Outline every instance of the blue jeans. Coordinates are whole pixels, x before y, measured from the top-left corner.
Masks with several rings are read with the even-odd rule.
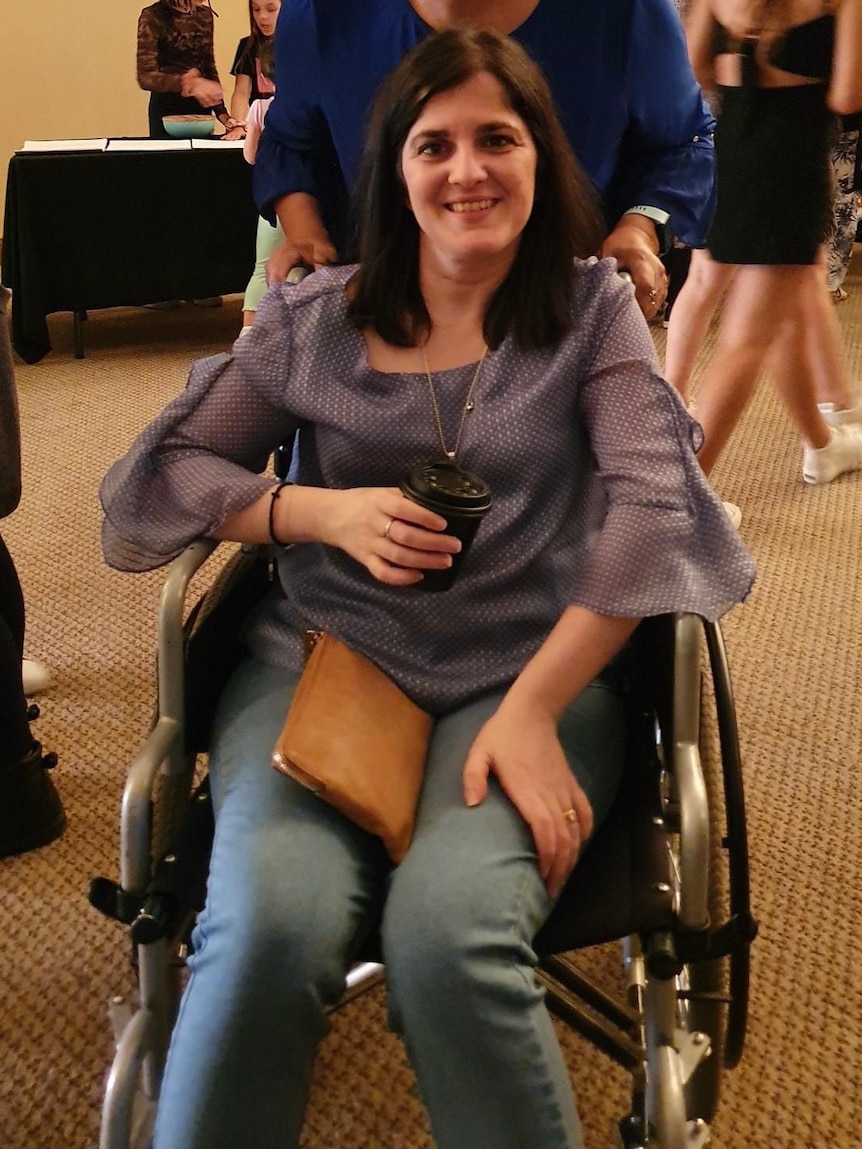
[[[206,907],[196,925],[190,976],[173,1036],[156,1124],[155,1149],[286,1149],[299,1143],[316,1046],[327,1030],[326,1004],[337,999],[374,917],[383,909],[382,935],[391,1019],[405,1039],[439,1149],[576,1149],[583,1144],[571,1086],[536,976],[532,937],[553,907],[537,869],[531,832],[496,783],[481,806],[466,809],[461,792],[461,770],[473,738],[501,701],[502,691],[483,697],[435,722],[414,840],[405,862],[393,870],[381,843],[304,788],[270,768],[269,758],[298,678],[291,672],[246,661],[233,675],[220,705],[210,762],[216,825]],[[595,683],[565,713],[559,729],[568,758],[600,821],[613,801],[624,761],[624,709],[618,694]]]

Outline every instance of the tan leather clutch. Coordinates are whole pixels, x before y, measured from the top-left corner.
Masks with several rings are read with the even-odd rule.
[[[376,664],[327,633],[311,632],[313,646],[272,756],[273,767],[310,789],[364,829],[381,838],[394,862],[402,861],[412,840],[416,807],[422,783],[432,718],[401,691]]]

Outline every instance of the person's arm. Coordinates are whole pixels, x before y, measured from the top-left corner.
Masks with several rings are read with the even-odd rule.
[[[715,23],[710,0],[692,0],[685,16],[684,26],[687,42],[689,59],[696,79],[704,91],[713,91],[715,87],[714,53],[713,46]]]
[[[330,238],[322,218],[318,201],[315,196],[305,192],[296,192],[279,198],[275,203],[276,216],[286,239],[267,261],[267,281],[271,283],[283,281],[292,267],[301,264],[316,269],[337,261],[338,253]],[[261,141],[266,137],[264,131]]]
[[[626,213],[634,207],[643,205],[669,213],[670,231],[687,245],[702,246],[711,220],[714,192],[713,119],[692,72],[680,19],[670,0],[635,0],[632,9],[627,95],[630,124],[618,156],[616,172],[604,195],[620,226],[627,227]]]
[[[249,110],[251,90],[251,78],[247,75],[241,73],[236,75],[233,94],[230,103],[230,117],[240,125],[246,122]]]
[[[193,46],[193,54],[201,66],[191,66],[182,72],[167,72],[159,66],[159,40],[161,33],[157,18],[146,8],[139,15],[137,41],[137,78],[140,87],[147,91],[178,94],[196,99],[203,108],[215,107],[223,102],[223,94],[215,66],[212,44],[212,28],[210,15],[209,33],[196,29]]]
[[[140,87],[147,91],[181,93],[183,82],[183,74],[163,72],[158,65],[159,39],[159,29],[156,18],[150,10],[145,8],[139,16],[137,32],[137,53],[136,57],[137,81]]]
[[[661,310],[666,298],[668,286],[667,273],[659,257],[660,247],[655,224],[646,216],[636,213],[625,213],[603,242],[600,254],[604,258],[615,258],[619,270],[629,273],[632,280],[638,305],[647,319],[651,319]]]
[[[230,73],[234,76],[234,90],[231,98],[227,128],[224,140],[242,139],[246,137],[246,129],[252,91],[252,82],[250,68],[254,66],[254,60],[249,60],[247,53],[251,37],[244,37],[239,41]]]
[[[104,555],[111,566],[124,570],[148,570],[170,561],[196,538],[209,537],[243,543],[321,543],[342,549],[383,583],[402,587],[422,580],[422,569],[447,568],[461,543],[445,533],[446,520],[406,499],[397,488],[330,489],[291,485],[284,487],[262,473],[276,446],[293,441],[299,423],[290,410],[291,310],[283,298],[270,295],[260,308],[252,337],[239,342],[232,356],[218,355],[194,363],[187,388],[137,437],[127,454],[109,469],[100,490],[105,516],[102,534]]]
[[[637,618],[604,616],[579,606],[568,607],[535,656],[526,665],[472,745],[462,774],[465,805],[478,806],[487,795],[488,777],[492,772],[531,829],[536,847],[540,872],[553,898],[559,893],[594,825],[589,801],[571,772],[557,734],[559,720],[565,710],[623,646],[641,620]],[[576,819],[569,821],[563,814],[574,809]]]
[[[421,581],[423,570],[448,568],[461,543],[453,536],[444,534],[446,520],[407,499],[398,488],[381,487],[336,489],[277,483],[247,506],[226,516],[210,534],[217,539],[252,544],[276,542],[281,545],[320,543],[339,548],[356,560],[377,580],[390,586],[409,586]]]
[[[202,76],[206,79],[214,82],[221,86],[215,58],[214,43],[214,16],[211,8],[204,6],[198,6],[195,10],[195,14],[201,19],[194,31],[195,44],[193,50],[199,61],[199,66]]]
[[[833,72],[827,96],[828,107],[840,114],[849,114],[859,111],[862,106],[862,0],[843,0],[836,15],[835,48],[833,58]]]
[[[483,801],[489,772],[493,773],[531,828],[544,877],[552,894],[559,890],[591,825],[591,812],[566,763],[556,732],[559,715],[619,650],[644,615],[688,611],[713,619],[749,593],[754,565],[695,459],[701,432],[669,385],[660,376],[651,334],[637,317],[630,292],[604,263],[590,269],[585,286],[602,305],[590,325],[572,335],[587,352],[584,377],[578,381],[579,418],[585,428],[605,494],[606,515],[591,541],[579,584],[551,634],[509,690],[500,707],[478,735],[464,770],[464,795],[467,806]],[[573,808],[577,820],[568,823],[562,813]]]
[[[337,251],[324,220],[321,199],[340,195],[344,186],[321,103],[321,74],[314,7],[310,0],[283,0],[275,34],[275,75],[289,77],[290,82],[278,84],[258,147],[253,180],[254,195],[260,213],[271,223],[280,222],[286,241],[267,264],[269,282],[282,281],[291,267],[300,262],[314,268],[336,261]],[[326,173],[334,188],[321,188],[322,173]]]

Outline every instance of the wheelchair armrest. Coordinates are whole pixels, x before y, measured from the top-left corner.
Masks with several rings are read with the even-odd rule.
[[[184,769],[184,726],[183,621],[187,590],[192,577],[218,546],[216,540],[200,539],[189,545],[168,567],[161,595],[158,623],[158,670],[159,714],[150,734],[132,761],[123,791],[120,836],[120,886],[127,892],[142,892],[149,882],[151,865],[150,849],[153,791],[159,772],[177,773]]]
[[[159,612],[158,631],[158,689],[160,717],[171,717],[182,724],[184,709],[183,685],[184,681],[184,638],[183,625],[188,587],[191,579],[218,546],[217,540],[201,539],[192,543],[169,565],[162,590]]]

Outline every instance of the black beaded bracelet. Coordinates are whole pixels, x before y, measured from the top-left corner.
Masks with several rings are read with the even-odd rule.
[[[286,480],[282,480],[271,492],[271,499],[268,522],[270,537],[273,543],[281,547],[286,547],[292,544],[279,539],[275,530],[275,512],[276,502],[285,487],[294,485]]]

